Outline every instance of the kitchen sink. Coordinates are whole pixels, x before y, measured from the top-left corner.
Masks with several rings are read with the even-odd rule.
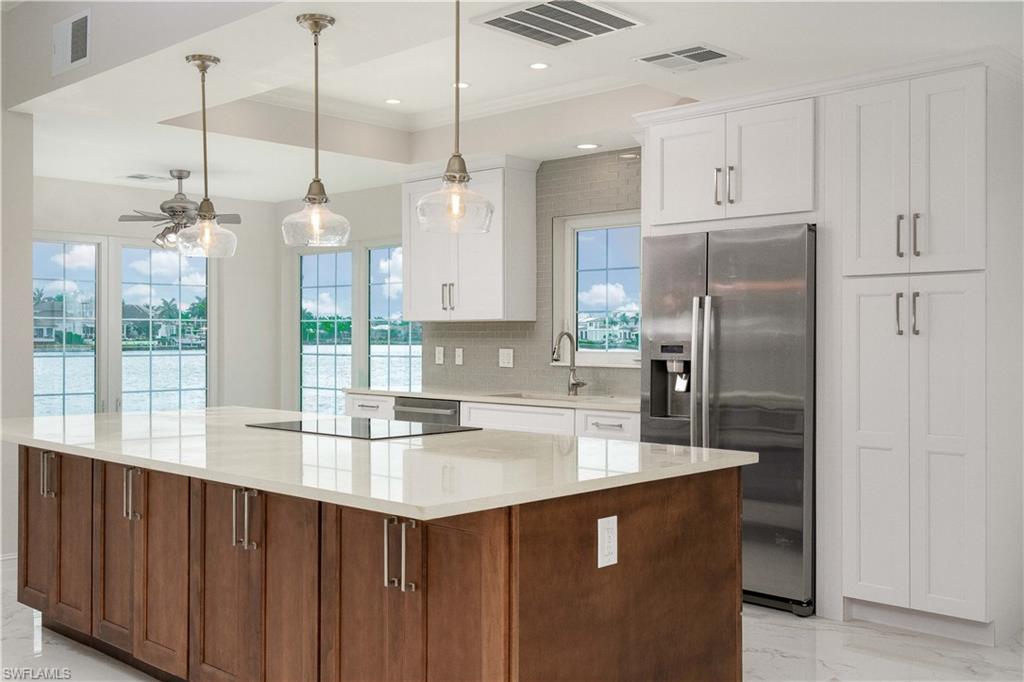
[[[596,395],[574,396],[563,394],[536,393],[522,392],[510,392],[508,393],[489,394],[485,397],[502,398],[508,398],[530,400],[551,400],[579,402],[592,401],[602,401],[615,400],[620,399],[615,396],[610,396],[606,395],[600,396]]]

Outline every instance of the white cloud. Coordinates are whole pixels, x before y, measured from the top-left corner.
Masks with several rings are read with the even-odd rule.
[[[302,308],[312,312],[319,317],[328,316],[338,316],[347,315],[336,302],[330,293],[326,292],[320,292],[316,299],[303,298],[302,303]]]
[[[49,282],[43,287],[43,295],[47,297],[53,297],[59,295],[72,296],[79,291],[77,284],[71,281],[58,280]]]
[[[595,283],[588,290],[578,294],[578,301],[587,307],[591,308],[604,307],[606,304],[608,309],[616,309],[628,301],[628,297],[622,284],[618,283],[605,284],[603,283]]]
[[[403,260],[402,248],[396,248],[391,252],[391,256],[386,259],[380,259],[378,263],[378,268],[380,272],[389,272],[386,281],[390,286],[388,288],[388,296],[395,299],[401,295],[403,288],[402,284]]]
[[[135,285],[131,285],[123,289],[122,294],[122,298],[126,303],[138,305],[149,305],[152,293],[152,289],[149,285],[141,284]]]
[[[77,244],[72,246],[66,254],[60,253],[51,256],[51,261],[59,265],[63,264],[65,268],[69,270],[82,269],[94,269],[96,260],[96,247],[92,245],[82,244]]]
[[[189,272],[181,278],[180,283],[183,285],[205,285],[205,275],[200,272]]]

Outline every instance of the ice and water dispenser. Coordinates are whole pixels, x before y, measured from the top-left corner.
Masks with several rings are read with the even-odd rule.
[[[690,415],[690,392],[693,387],[691,367],[692,356],[690,342],[679,342],[675,343],[655,343],[646,369],[649,373],[650,399],[649,416],[657,418],[677,418],[688,419]]]

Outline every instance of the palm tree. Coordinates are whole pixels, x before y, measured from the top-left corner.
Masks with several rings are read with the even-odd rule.
[[[180,314],[180,310],[175,299],[161,299],[161,303],[156,310],[156,317],[162,319],[177,319]]]
[[[189,304],[188,308],[183,312],[182,317],[192,319],[207,319],[207,298],[204,296]]]
[[[43,289],[39,288],[35,288],[33,291],[33,304],[37,304],[41,302],[44,297],[44,293]]]

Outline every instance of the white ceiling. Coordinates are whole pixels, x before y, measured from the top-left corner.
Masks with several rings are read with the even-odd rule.
[[[338,24],[323,34],[321,50],[321,90],[323,113],[419,132],[451,121],[453,29],[450,2],[278,4],[243,20],[32,101],[20,108],[36,114],[36,174],[107,183],[132,184],[121,177],[134,172],[161,174],[174,165],[199,170],[199,140],[196,131],[158,123],[197,110],[196,74],[180,62],[184,53],[210,50],[225,61],[210,74],[210,105],[247,98],[299,109],[311,108],[312,49],[307,35],[293,21],[300,11],[326,11],[338,17]],[[495,120],[494,136],[500,139],[509,118],[498,114],[641,83],[671,98],[715,99],[840,76],[996,45],[1021,56],[1021,3],[738,3],[616,2],[607,5],[640,21],[640,27],[554,49],[472,23],[472,17],[499,9],[504,3],[466,3],[463,7],[463,79],[472,86],[462,91],[465,115],[482,127]],[[272,200],[301,195],[311,174],[309,149],[230,135],[211,136],[211,192],[226,196]],[[330,192],[396,182],[405,172],[404,165],[326,151],[322,157]],[[746,61],[675,75],[634,58],[703,41],[743,55]],[[562,125],[557,137],[529,147],[546,149],[545,159],[577,154]],[[629,129],[605,132],[610,140],[628,140]],[[528,68],[536,60],[551,64],[542,72]],[[389,96],[403,100],[400,105],[385,105]]]

